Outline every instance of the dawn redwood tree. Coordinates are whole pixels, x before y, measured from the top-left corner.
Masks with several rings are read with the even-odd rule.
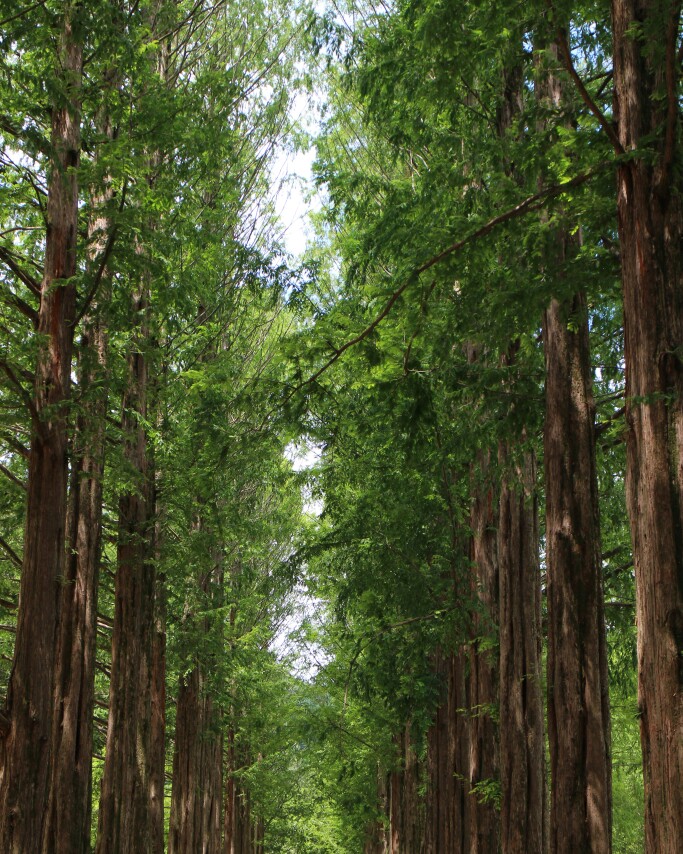
[[[153,790],[152,712],[155,617],[155,495],[154,470],[147,428],[154,411],[150,403],[149,350],[149,293],[143,281],[140,292],[133,297],[131,320],[135,333],[128,358],[127,386],[122,405],[122,429],[124,437],[124,455],[132,476],[131,486],[119,498],[119,513],[114,621],[107,740],[100,801],[97,852],[101,854],[133,853],[152,854],[163,850],[163,827],[152,822],[155,798],[163,798],[163,793]]]
[[[443,680],[445,696],[437,708],[433,723],[427,732],[425,854],[438,854],[443,851],[465,854],[469,851],[474,803],[469,784],[469,697],[468,658],[465,649],[445,652],[437,650],[433,657],[434,672]]]
[[[78,236],[78,190],[77,171],[80,153],[80,117],[82,50],[78,3],[66,3],[54,46],[54,72],[57,84],[51,91],[51,158],[47,194],[47,228],[38,325],[40,339],[33,396],[31,400],[32,428],[23,563],[14,660],[2,725],[0,753],[0,849],[11,854],[41,851],[49,793],[56,636],[60,595],[60,579],[64,576],[67,484],[68,473],[66,405],[69,401],[76,298],[76,247]]]
[[[683,849],[683,280],[681,244],[683,237],[683,179],[681,155],[680,60],[680,3],[675,0],[612,0],[617,151],[623,154],[617,173],[617,199],[623,290],[626,381],[627,493],[635,565],[638,634],[639,710],[645,786],[645,837],[648,854],[675,854]]]
[[[556,288],[543,319],[543,344],[545,363],[544,474],[546,509],[548,727],[551,781],[550,846],[551,852],[611,852],[611,782],[609,698],[594,424],[595,417],[589,344],[588,310],[585,292],[565,296],[572,260],[578,248],[578,238],[570,236],[569,226],[555,220],[550,224],[545,213],[541,216],[548,233],[545,263]],[[558,64],[558,44],[551,44],[537,62],[537,98],[542,109],[559,114],[568,102],[562,81],[550,63]]]
[[[220,710],[212,695],[211,689],[201,667],[197,664],[187,675],[181,677],[178,691],[169,838],[168,843],[169,854],[191,854],[196,851],[219,852],[221,848],[221,839],[223,810],[222,791],[223,742]]]
[[[545,851],[545,821],[544,725],[541,680],[541,596],[538,554],[538,515],[534,450],[523,448],[523,440],[511,450],[507,441],[501,441],[498,459],[502,474],[498,530],[500,654],[500,769],[502,794],[501,811],[501,847],[505,854],[541,853]]]
[[[470,521],[472,532],[470,547],[472,571],[473,598],[479,605],[472,617],[472,642],[469,656],[470,678],[470,760],[469,778],[470,786],[474,788],[470,850],[471,854],[484,854],[498,849],[500,832],[500,812],[495,798],[487,798],[474,787],[497,784],[500,779],[499,727],[495,712],[499,696],[499,660],[497,638],[499,615],[499,574],[497,532],[499,505],[499,490],[491,464],[491,451],[479,452],[477,461],[471,467],[470,487],[472,498]]]
[[[111,276],[107,262],[115,238],[115,226],[112,219],[115,185],[111,175],[99,169],[91,185],[91,210],[88,223],[87,302],[82,308],[81,337],[78,348],[76,371],[80,403],[71,441],[72,458],[67,521],[68,551],[60,606],[56,661],[53,732],[53,761],[48,820],[45,827],[44,849],[60,854],[88,854],[90,848],[92,805],[93,712],[95,680],[98,589],[102,544],[103,484],[105,464],[105,426],[108,398],[108,332],[102,307],[111,297]],[[97,126],[105,152],[117,133],[108,108],[104,104],[99,111]],[[103,73],[103,87],[109,96],[116,90],[119,73],[109,65]]]

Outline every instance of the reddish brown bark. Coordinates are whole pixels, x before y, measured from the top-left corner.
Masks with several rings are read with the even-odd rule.
[[[372,821],[367,829],[363,850],[363,854],[394,854],[401,849],[392,848],[389,824],[389,815],[391,810],[390,795],[390,786],[386,775],[380,769],[378,778],[377,797],[380,815]]]
[[[425,854],[437,854],[446,851],[458,854],[468,852],[471,835],[471,798],[469,788],[469,741],[467,655],[463,651],[446,655],[439,651],[435,655],[435,672],[443,677],[445,685],[445,697],[437,710],[435,720],[428,733],[426,822],[425,831]]]
[[[220,715],[216,711],[205,680],[202,676],[200,667],[196,666],[189,675],[181,679],[178,694],[169,841],[168,854],[193,854],[199,852],[219,854],[221,842],[222,750],[223,746]]]
[[[154,627],[152,641],[151,707],[150,788],[150,820],[152,831],[151,847],[154,854],[164,854],[164,832],[165,820],[164,811],[166,735],[166,580],[163,574],[156,572],[154,614]],[[157,563],[160,553],[160,537],[159,510],[157,506],[155,544]]]
[[[469,781],[472,792],[472,824],[469,854],[487,854],[499,851],[500,817],[495,795],[495,787],[500,781],[499,741],[497,718],[499,690],[499,668],[497,643],[499,582],[497,549],[498,497],[496,488],[490,481],[490,462],[488,454],[481,454],[476,468],[472,470],[471,547],[472,576],[474,601],[478,603],[472,618],[472,643],[470,653],[470,734]]]
[[[548,638],[548,719],[551,777],[550,848],[558,854],[611,852],[611,786],[610,719],[594,427],[594,408],[589,347],[588,310],[583,292],[560,303],[554,298],[544,315],[545,393],[544,466],[545,477]],[[540,59],[538,95],[547,108],[559,112],[567,103],[560,77],[550,68],[544,68]],[[555,226],[548,240],[549,270],[563,271],[577,244],[561,226]],[[553,43],[539,55],[558,61],[559,47]]]
[[[636,578],[640,725],[645,784],[645,849],[652,854],[676,854],[683,849],[683,291],[681,252],[683,226],[680,121],[680,58],[677,54],[681,3],[656,0],[613,0],[615,115],[620,147],[628,154],[639,152],[619,163],[617,197],[624,308],[627,446],[627,492]]]
[[[107,412],[107,334],[94,302],[83,323],[78,370],[78,382],[81,404],[74,440],[68,532],[69,546],[60,610],[57,647],[52,744],[54,754],[48,816],[44,839],[44,850],[62,854],[85,854],[90,851],[92,799],[92,757],[97,601],[102,525],[102,485],[105,457],[105,419]],[[105,179],[104,186],[92,192],[93,212],[89,226],[89,262],[92,274],[101,278],[103,288],[108,278],[105,265],[112,227],[106,208],[113,198],[111,183]],[[100,122],[102,135],[110,141],[115,134],[109,118],[105,113]]]
[[[535,463],[531,452],[525,452],[518,463],[503,442],[498,450],[502,474],[498,538],[500,626],[500,708],[501,804],[501,843],[503,854],[533,854],[544,851],[544,808],[545,798],[543,709],[541,689],[541,627],[537,508],[535,494]]]
[[[611,778],[609,705],[594,437],[594,412],[589,351],[587,310],[584,295],[578,294],[571,303],[552,302],[544,317],[544,343],[546,366],[546,417],[544,443],[545,476],[548,634],[548,720],[552,787],[550,831],[552,852],[611,852]]]
[[[142,350],[148,342],[145,327],[145,300],[141,297],[135,300],[138,332],[129,361],[128,388],[124,396],[122,421],[125,437],[125,456],[136,481],[136,488],[124,494],[119,500],[119,530],[108,726],[104,769],[101,792],[97,848],[99,854],[156,854],[158,842],[164,831],[153,824],[154,817],[160,815],[152,782],[160,777],[153,764],[156,755],[153,749],[153,708],[155,620],[154,515],[155,509],[153,468],[144,424],[148,417],[148,383],[146,358]]]
[[[93,393],[92,386],[104,375],[106,356],[106,335],[98,322],[86,322],[82,342],[82,361],[79,386],[83,395],[94,395],[79,418],[75,440],[75,461],[72,479],[70,534],[71,549],[66,561],[56,656],[53,734],[53,761],[48,820],[46,824],[43,850],[65,854],[85,854],[90,851],[90,835],[92,788],[91,782],[97,600],[101,537],[102,497],[102,479],[104,468],[104,420],[106,413],[106,394],[101,388]]]
[[[421,781],[419,761],[411,742],[409,723],[404,730],[395,740],[400,758],[400,765],[391,774],[389,778],[389,854],[421,854],[424,849],[424,805],[420,802],[418,791]]]
[[[24,550],[14,659],[2,725],[0,756],[0,850],[9,854],[40,851],[48,801],[51,760],[50,750],[53,712],[53,687],[60,581],[64,572],[67,481],[67,432],[65,403],[69,398],[76,292],[75,287],[78,203],[77,170],[80,146],[79,110],[82,49],[74,30],[73,7],[68,3],[58,50],[56,72],[63,97],[52,108],[51,140],[53,153],[48,189],[46,248],[39,314],[38,333],[45,342],[40,348],[35,379]]]

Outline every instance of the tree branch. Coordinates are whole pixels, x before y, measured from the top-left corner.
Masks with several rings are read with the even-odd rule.
[[[40,298],[41,290],[39,283],[29,274],[19,266],[12,256],[12,253],[4,247],[0,246],[0,258],[7,266],[37,298]]]
[[[604,171],[613,163],[604,163],[598,167],[559,184],[551,186],[528,197],[513,207],[491,219],[465,237],[455,242],[415,269],[404,283],[389,298],[382,310],[366,328],[356,336],[343,344],[325,364],[310,377],[298,384],[291,392],[290,398],[299,390],[313,383],[324,373],[349,349],[364,340],[388,315],[402,294],[417,280],[420,275],[468,245],[487,235],[500,225],[516,219],[530,212],[537,210],[550,200],[569,190],[580,186]]]
[[[4,432],[0,434],[0,438],[5,442],[25,459],[28,460],[30,453],[28,448],[26,447],[14,437]]]
[[[2,547],[9,557],[12,562],[16,566],[21,569],[22,565],[22,560],[7,542],[0,536],[0,547]]]
[[[118,224],[114,224],[110,231],[106,244],[101,254],[100,261],[92,286],[78,314],[74,323],[75,328],[85,316],[96,295],[106,270],[106,266],[114,246],[118,231]],[[123,184],[119,209],[120,214],[124,208],[128,183],[126,179]]]
[[[20,487],[22,490],[27,491],[27,487],[25,483],[15,475],[4,464],[0,463],[0,472],[6,475],[7,478],[16,485]]]
[[[29,305],[17,295],[10,292],[0,297],[5,304],[15,308],[32,322],[34,328],[38,328],[39,317],[38,312]]]
[[[596,118],[612,143],[615,151],[619,155],[623,154],[624,150],[620,142],[614,127],[588,92],[573,63],[566,28],[558,25],[556,33],[557,43],[564,61],[565,68],[575,85],[583,101]],[[553,12],[553,0],[548,0],[548,8]]]
[[[17,389],[22,399],[26,405],[37,424],[40,424],[40,417],[33,400],[31,396],[22,385],[11,366],[4,360],[0,360],[0,367],[5,373],[14,387]]]
[[[22,17],[35,9],[39,7],[44,6],[44,0],[39,0],[36,2],[24,9],[6,18],[0,22],[0,28],[1,28],[17,19]]]

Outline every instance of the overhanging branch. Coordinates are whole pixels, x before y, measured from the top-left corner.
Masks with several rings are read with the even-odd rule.
[[[529,196],[513,207],[494,217],[463,238],[456,241],[415,269],[406,280],[389,298],[381,311],[364,330],[338,348],[330,359],[312,375],[294,388],[289,397],[304,387],[313,383],[335,363],[345,352],[368,337],[374,330],[389,314],[396,303],[405,291],[425,272],[459,251],[467,245],[485,237],[500,225],[512,221],[541,208],[550,200],[586,183],[613,165],[610,161],[564,182],[552,186]]]

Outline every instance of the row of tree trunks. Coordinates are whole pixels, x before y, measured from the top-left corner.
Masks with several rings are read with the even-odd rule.
[[[223,849],[224,854],[264,854],[264,827],[262,821],[252,813],[250,793],[242,788],[236,775],[237,767],[236,763],[237,755],[234,744],[234,736],[229,732],[229,747],[226,757],[226,783],[224,813],[224,825]]]
[[[53,716],[53,691],[61,579],[64,575],[68,470],[67,415],[65,404],[69,401],[76,298],[75,286],[78,207],[77,169],[80,150],[80,86],[82,66],[82,50],[77,19],[79,4],[67,3],[64,12],[63,26],[56,50],[55,71],[59,100],[51,106],[51,137],[52,159],[48,186],[46,247],[37,331],[42,341],[35,375],[24,550],[15,650],[6,708],[3,713],[0,752],[0,850],[10,854],[42,851],[51,773]]]
[[[109,208],[114,196],[112,181],[106,175],[102,187],[92,191],[92,212],[88,228],[88,266],[93,279],[100,279],[99,291],[83,321],[77,370],[80,405],[72,447],[72,463],[68,525],[69,549],[60,609],[55,681],[53,735],[53,769],[43,848],[59,854],[89,854],[92,801],[92,758],[98,587],[102,532],[103,479],[105,462],[105,423],[108,399],[107,388],[108,339],[104,320],[97,306],[107,302],[110,290],[110,277],[106,267],[107,248],[113,233]],[[110,142],[116,134],[110,117],[104,109],[98,122],[103,138]],[[105,80],[106,89],[114,88],[116,75],[113,71]]]
[[[104,429],[107,401],[104,385],[99,382],[105,370],[107,342],[102,322],[88,320],[85,324],[81,344],[81,363],[79,367],[79,387],[85,399],[85,411],[79,416],[74,444],[75,458],[71,480],[69,534],[70,550],[67,558],[59,621],[54,702],[52,778],[43,850],[63,854],[87,854],[90,850],[90,831],[92,807],[92,766],[93,720],[97,615],[97,598],[102,526],[102,481],[104,469]]]
[[[681,251],[683,232],[679,37],[681,4],[675,0],[612,0],[614,56],[615,114],[619,150],[631,155],[620,162],[617,175],[617,200],[623,288],[626,382],[627,465],[626,486],[635,564],[638,638],[639,708],[645,787],[645,847],[649,854],[675,854],[683,849],[683,285]]]

